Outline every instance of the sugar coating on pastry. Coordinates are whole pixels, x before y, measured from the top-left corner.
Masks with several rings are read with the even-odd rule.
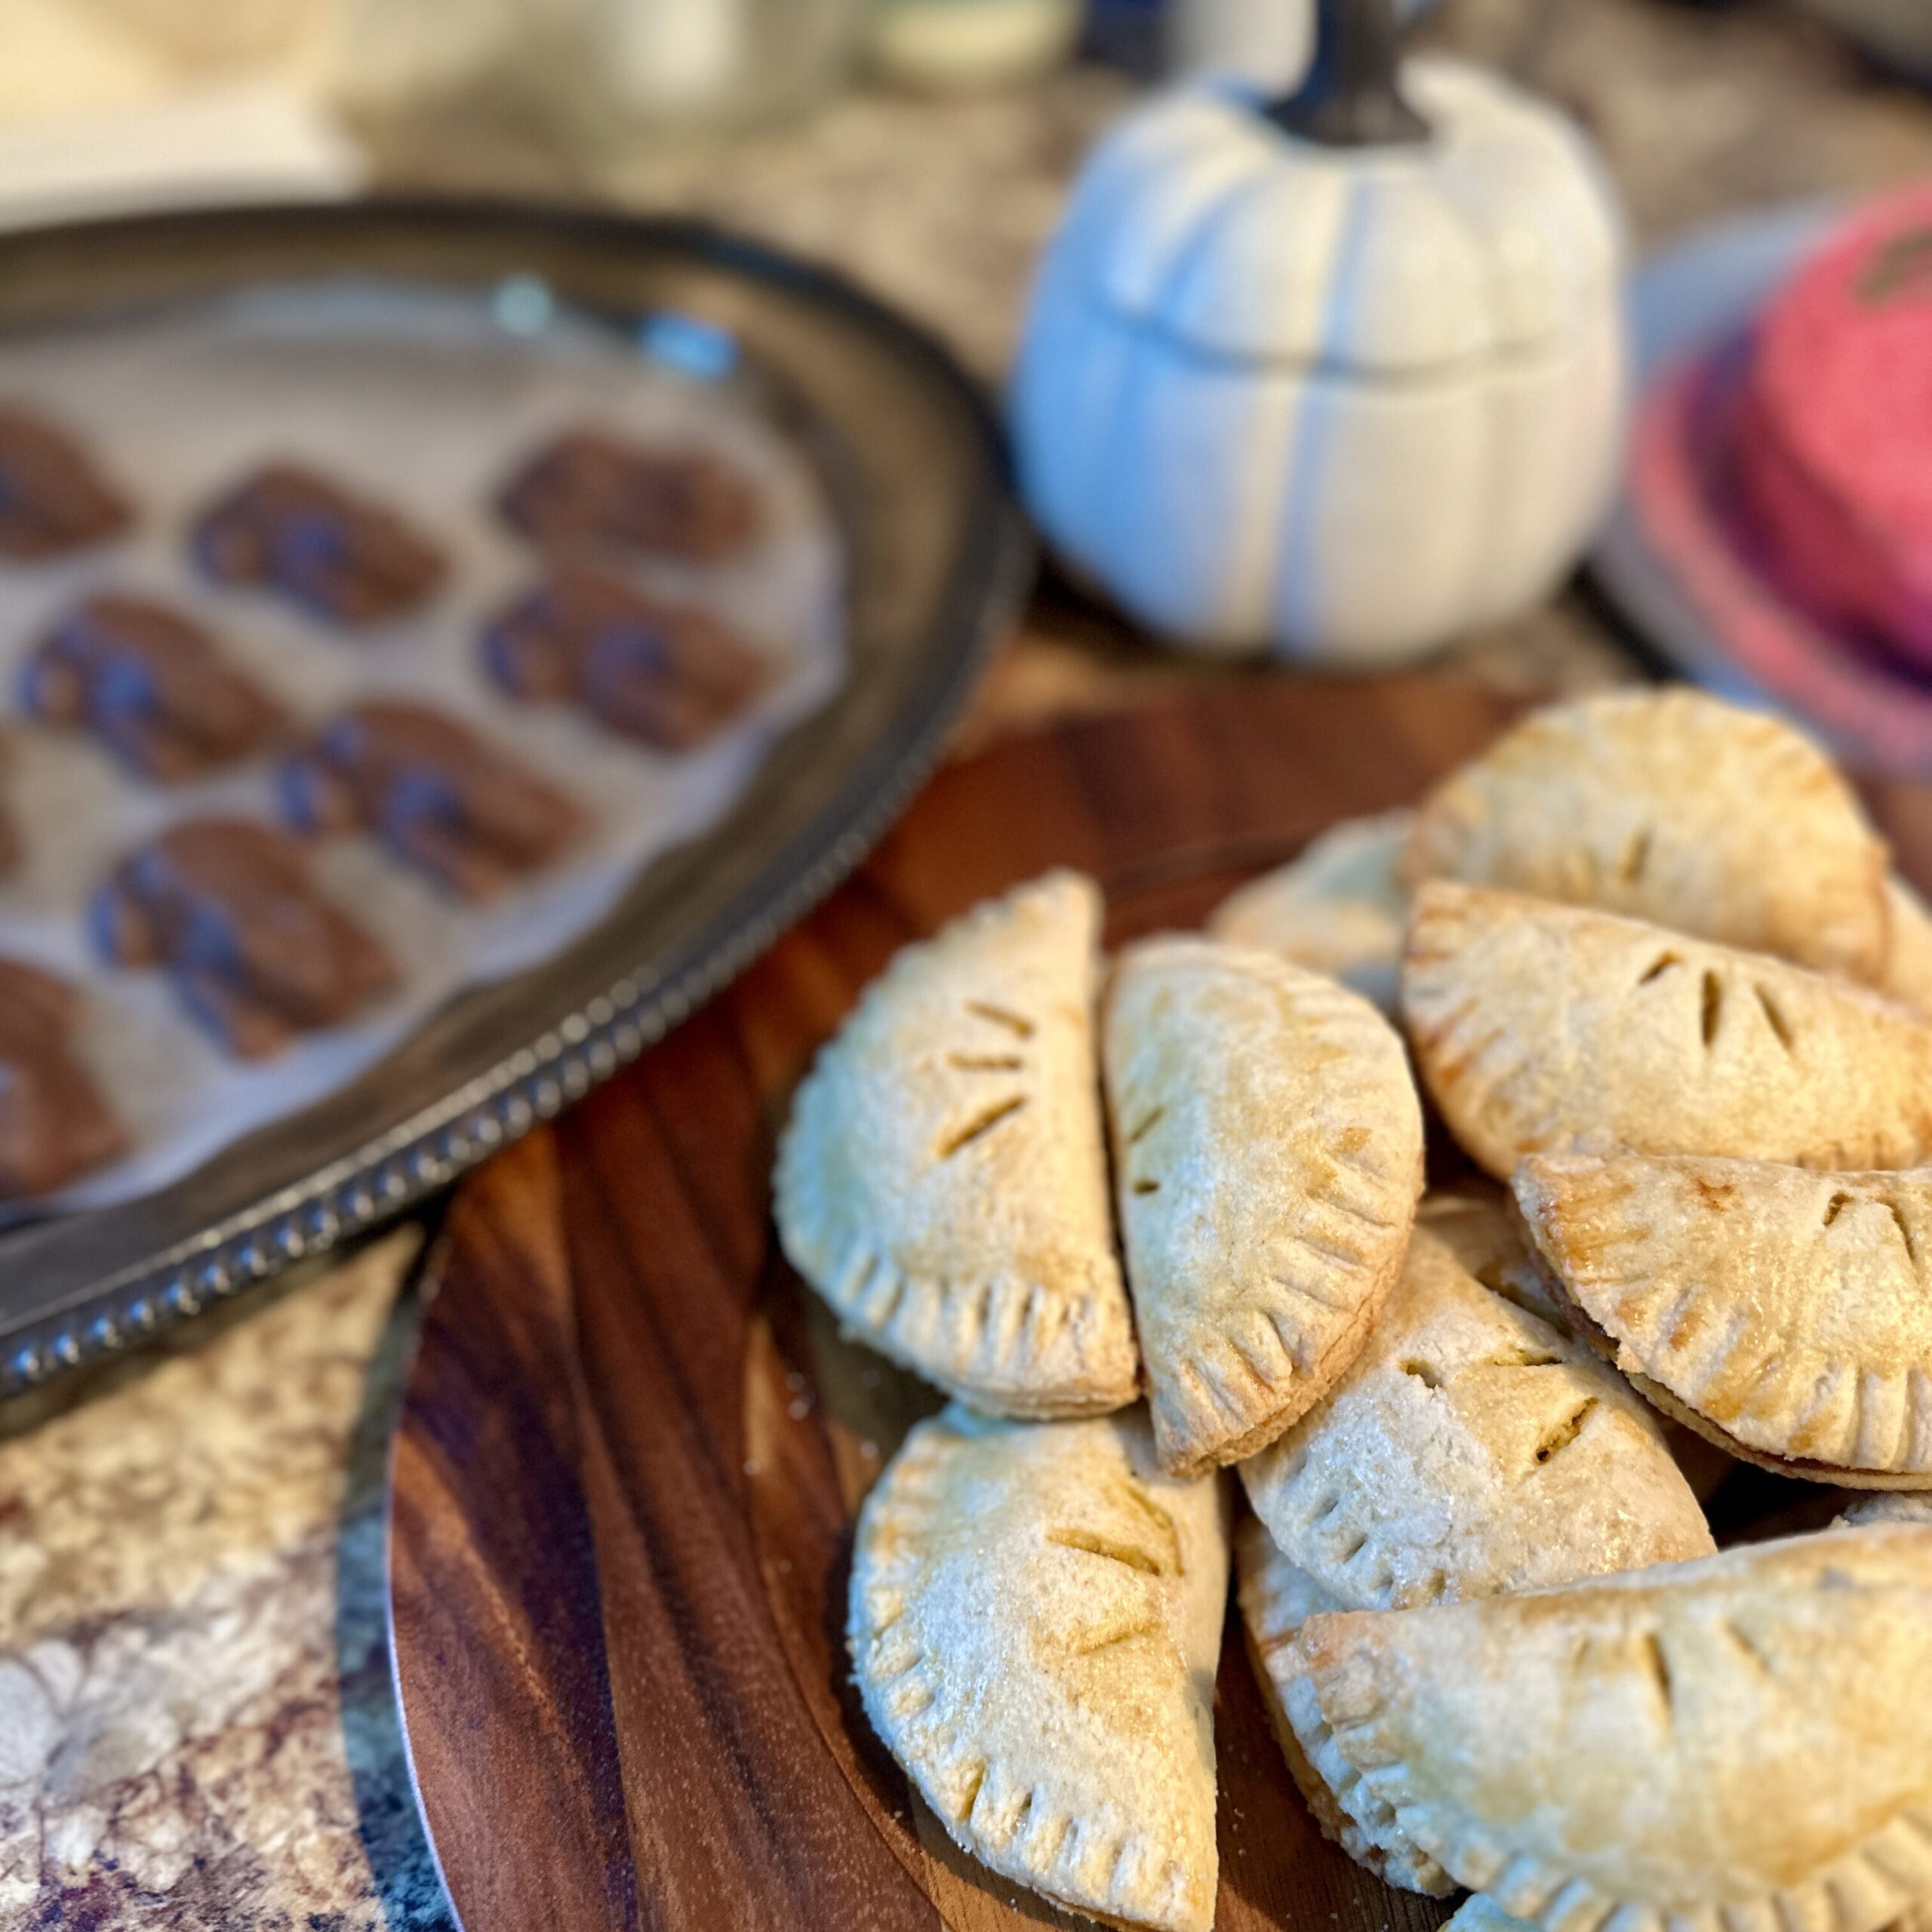
[[[1420,1111],[1398,1038],[1368,1003],[1331,981],[1262,952],[1198,938],[1162,938],[1131,947],[1120,959],[1106,1000],[1102,1044],[1118,1210],[1156,1438],[1164,1467],[1182,1474],[1253,1454],[1317,1401],[1358,1352],[1399,1269],[1421,1183]]]
[[[1158,1473],[1143,1411],[1058,1424],[996,1421],[955,1407],[915,1427],[862,1507],[856,1534],[847,1633],[858,1685],[871,1722],[957,1843],[994,1870],[1063,1906],[1114,1924],[1209,1932],[1217,1878],[1213,1697],[1227,1595],[1226,1491],[1217,1478],[1177,1481]]]
[[[1854,1484],[1887,1475],[1932,1487],[1932,1171],[1817,1173],[1780,1164],[1697,1156],[1532,1157],[1518,1171],[1514,1191],[1543,1263],[1625,1373],[1660,1386],[1676,1413],[1732,1451],[1787,1473]]]
[[[1742,1548],[1699,1561],[1531,1592],[1404,1611],[1313,1617],[1299,1638],[1317,1703],[1341,1754],[1423,1849],[1507,1912],[1557,1931],[1610,1924],[1626,1932],[1735,1932],[1738,1927],[1875,1932],[1932,1895],[1932,1727],[1916,1720],[1932,1703],[1932,1528],[1894,1526],[1837,1531]]]
[[[1260,1520],[1250,1516],[1240,1524],[1235,1536],[1237,1596],[1256,1677],[1274,1732],[1297,1786],[1325,1835],[1341,1845],[1353,1860],[1388,1884],[1429,1897],[1448,1897],[1458,1887],[1441,1866],[1407,1839],[1390,1807],[1375,1798],[1358,1772],[1334,1747],[1331,1729],[1321,1716],[1296,1638],[1309,1617],[1353,1607],[1334,1596],[1282,1553]]]
[[[1527,1588],[1711,1553],[1715,1547],[1705,1518],[1645,1404],[1587,1348],[1484,1288],[1426,1228],[1417,1228],[1399,1279],[1364,1348],[1323,1401],[1240,1472],[1252,1505],[1286,1555],[1348,1608],[1389,1608]]]
[[[779,1151],[774,1187],[777,1232],[790,1263],[860,1339],[975,1407],[1004,1414],[1054,1416],[1105,1411],[1134,1400],[1139,1370],[1129,1306],[1113,1243],[1094,1039],[1100,897],[1091,881],[1060,871],[976,908],[929,940],[905,947],[867,990],[798,1089]]]
[[[1206,922],[1212,937],[1277,954],[1291,962],[1337,978],[1385,1011],[1394,1011],[1409,898],[1397,868],[1414,822],[1412,811],[1399,811],[1340,822],[1314,839],[1294,860],[1248,883],[1223,900]]]
[[[1420,808],[1402,863],[1407,884],[1447,878],[1619,912],[1739,948],[1772,952],[1816,968],[1878,982],[1887,958],[1886,847],[1872,829],[1850,786],[1823,753],[1783,721],[1685,687],[1599,694],[1536,712],[1439,786]]]
[[[1569,1316],[1540,1272],[1509,1193],[1486,1182],[1472,1181],[1466,1191],[1450,1189],[1426,1193],[1417,1209],[1417,1223],[1450,1251],[1463,1269],[1491,1292],[1567,1337]]]
[[[1404,958],[1402,1014],[1426,1084],[1458,1143],[1491,1174],[1506,1180],[1525,1154],[1557,1151],[1681,1152],[1722,1155],[1832,1168],[1899,1168],[1932,1160],[1932,1026],[1894,1001],[1763,954],[1740,952],[1609,913],[1438,881],[1419,892]]]

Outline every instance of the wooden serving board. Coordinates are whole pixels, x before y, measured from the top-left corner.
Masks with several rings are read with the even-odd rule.
[[[1285,859],[1328,822],[1408,801],[1494,734],[1509,708],[1469,685],[1418,677],[1366,684],[1237,681],[1201,697],[1013,742],[943,771],[863,869],[745,977],[584,1105],[481,1170],[454,1202],[395,1453],[389,1552],[395,1667],[419,1794],[442,1870],[466,1932],[596,1932],[631,1927],[827,1932],[1078,1924],[959,1855],[872,1734],[850,1684],[843,1637],[851,1521],[858,1502],[911,1421],[939,1405],[925,1386],[838,1334],[777,1252],[767,1185],[775,1135],[809,1057],[897,946],[1055,863],[1090,871],[1107,891],[1109,943],[1198,919],[1241,878]],[[1218,1931],[1423,1932],[1444,1909],[1383,1887],[1321,1838],[1287,1777],[1232,1616],[1217,1693],[1221,1872]]]

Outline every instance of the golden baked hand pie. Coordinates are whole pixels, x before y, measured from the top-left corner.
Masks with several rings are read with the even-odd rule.
[[[1389,1808],[1364,1789],[1360,1774],[1341,1756],[1316,1706],[1301,1651],[1294,1641],[1309,1617],[1355,1607],[1333,1596],[1281,1552],[1261,1521],[1251,1516],[1239,1525],[1235,1538],[1238,1599],[1257,1685],[1294,1781],[1325,1835],[1341,1845],[1358,1863],[1392,1885],[1431,1897],[1448,1897],[1458,1887],[1440,1865],[1409,1841]]]
[[[1481,1285],[1433,1229],[1468,1219],[1425,1200],[1400,1278],[1363,1350],[1327,1397],[1239,1471],[1259,1520],[1239,1544],[1241,1609],[1285,1756],[1322,1828],[1360,1862],[1393,1884],[1441,1897],[1454,1887],[1336,1751],[1313,1702],[1293,1638],[1303,1619],[1320,1611],[1388,1608],[1521,1589],[1711,1552],[1714,1546],[1702,1512],[1642,1403],[1582,1346]]]
[[[1712,1558],[1543,1591],[1405,1611],[1312,1617],[1300,1638],[1317,1705],[1341,1755],[1423,1850],[1508,1912],[1559,1932],[1607,1924],[1630,1932],[1735,1932],[1739,1927],[1878,1932],[1932,1890],[1932,1528],[1894,1527],[1840,1531],[1740,1549]]]
[[[1881,996],[1763,955],[1735,951],[1610,914],[1440,881],[1419,892],[1405,952],[1402,1010],[1424,1081],[1457,1140],[1488,1171],[1506,1179],[1523,1155],[1542,1151],[1683,1152],[1784,1161],[1820,1168],[1900,1168],[1932,1159],[1932,1025]]]
[[[1652,1399],[1734,1454],[1781,1473],[1850,1484],[1932,1486],[1932,1171],[1820,1173],[1771,1163],[1688,1156],[1531,1157],[1517,1171],[1515,1195],[1543,1264],[1604,1349]]]
[[[857,1529],[848,1632],[856,1677],[869,1719],[955,1841],[992,1869],[1061,1904],[1112,1924],[1207,1932],[1214,1917],[1217,1867],[1212,1700],[1227,1595],[1226,1490],[1217,1478],[1177,1482],[1158,1474],[1143,1412],[1053,1425],[997,1422],[955,1407],[915,1427],[863,1505]]]
[[[1335,983],[1266,954],[1195,938],[1165,938],[1130,948],[1118,965],[1106,1002],[1102,1042],[1121,1224],[1159,1455],[1170,1472],[1189,1474],[1254,1452],[1316,1401],[1359,1349],[1400,1266],[1421,1183],[1420,1112],[1399,1039],[1371,1006]]]
[[[1588,1349],[1483,1287],[1425,1227],[1417,1226],[1401,1274],[1362,1351],[1322,1401],[1239,1471],[1253,1507],[1288,1558],[1348,1608],[1388,1608],[1527,1588],[1711,1553],[1715,1546],[1704,1518],[1644,1404]]]
[[[1819,969],[1876,982],[1887,960],[1886,851],[1846,782],[1820,751],[1784,723],[1685,687],[1601,694],[1535,712],[1438,787],[1420,808],[1402,863],[1407,884],[1444,877],[1616,912],[1743,949],[1772,952]]]
[[[1210,936],[1235,944],[1254,947],[1341,980],[1385,1011],[1392,1011],[1396,999],[1409,895],[1397,878],[1397,866],[1414,824],[1413,812],[1399,811],[1340,823],[1313,840],[1296,859],[1244,886],[1222,902],[1206,923]]]
[[[928,940],[904,948],[866,992],[799,1088],[777,1162],[774,1211],[782,1245],[792,1264],[859,1337],[976,1407],[1016,1415],[1054,1416],[1109,1411],[1134,1399],[1138,1361],[1111,1227],[1093,1030],[1100,897],[1090,881],[1057,872],[976,909]]]

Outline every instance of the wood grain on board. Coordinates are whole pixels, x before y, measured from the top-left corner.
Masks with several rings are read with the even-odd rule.
[[[870,1733],[850,1684],[843,1635],[851,1524],[859,1499],[911,1421],[938,1404],[922,1384],[840,1337],[778,1257],[769,1224],[768,1176],[775,1133],[808,1059],[894,949],[985,897],[1059,863],[1091,871],[1108,891],[1110,941],[1198,920],[1222,894],[1337,818],[1404,803],[1494,734],[1509,708],[1475,686],[1421,676],[1367,682],[1235,681],[1189,700],[1014,740],[943,771],[852,881],[730,989],[575,1111],[503,1155],[464,1184],[451,1211],[395,1454],[390,1561],[396,1665],[414,1767],[440,1863],[467,1932],[601,1932],[613,1926],[995,1932],[1076,1924],[960,1855]],[[1232,1622],[1217,1694],[1223,1931],[1426,1932],[1444,1908],[1383,1887],[1321,1839],[1288,1780]]]

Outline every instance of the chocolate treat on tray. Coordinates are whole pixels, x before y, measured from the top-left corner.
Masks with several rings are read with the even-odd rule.
[[[126,857],[97,894],[93,914],[101,951],[118,964],[167,966],[192,1013],[242,1058],[258,1059],[279,1050],[297,1032],[336,1024],[398,983],[398,968],[383,944],[321,894],[312,879],[309,856],[294,835],[272,826],[235,820],[209,819],[177,824]]]
[[[91,544],[122,532],[132,520],[128,504],[92,465],[86,454],[66,432],[38,414],[11,406],[0,406],[0,556],[20,561],[35,560]]]
[[[48,1193],[123,1151],[125,1136],[89,1075],[72,1054],[70,1040],[82,1014],[83,996],[66,981],[17,960],[0,958],[0,1201]]]
[[[226,661],[215,638],[192,618],[158,601],[105,592],[91,598],[60,621],[35,649],[23,672],[22,700],[29,713],[48,724],[88,729],[108,749],[147,777],[163,783],[180,783],[247,758],[282,735],[288,721],[279,705],[245,674]]]
[[[750,540],[761,520],[758,495],[746,476],[708,452],[686,445],[657,447],[625,441],[594,429],[565,432],[526,462],[504,487],[497,501],[503,517],[520,532],[546,548],[604,546],[703,564],[720,562]]]
[[[270,587],[332,624],[358,628],[406,614],[422,605],[443,580],[446,561],[431,540],[398,515],[303,466],[273,463],[259,469],[205,513],[192,533],[193,552],[204,571],[218,583]]]
[[[767,670],[756,653],[718,618],[702,610],[649,596],[621,579],[588,570],[562,570],[527,592],[486,629],[483,647],[491,672],[510,693],[528,701],[571,700],[581,704],[614,730],[660,749],[685,751],[712,736],[750,702],[766,681]]]
[[[285,767],[282,788],[290,817],[305,832],[370,829],[398,857],[466,900],[482,900],[552,858],[585,822],[577,806],[510,753],[448,713],[426,705],[395,700],[372,700],[358,705],[332,721]]]

